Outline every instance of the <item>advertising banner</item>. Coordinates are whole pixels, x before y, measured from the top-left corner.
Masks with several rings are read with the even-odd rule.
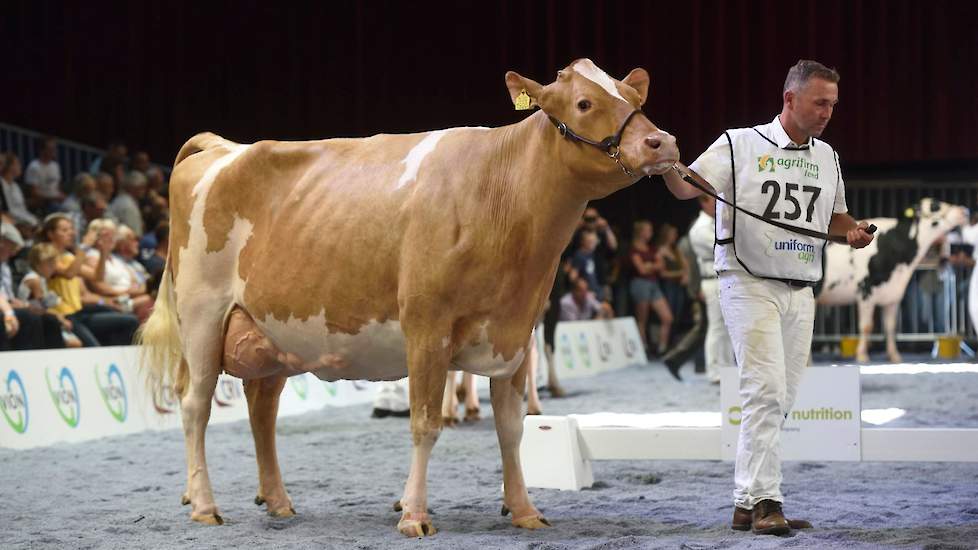
[[[647,359],[634,318],[629,317],[606,320],[561,322],[556,326],[554,358],[558,379],[566,379],[590,376],[604,371],[618,369],[637,364],[647,364]]]

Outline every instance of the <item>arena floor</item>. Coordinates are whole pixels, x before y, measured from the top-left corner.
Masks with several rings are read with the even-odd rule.
[[[284,477],[299,515],[287,520],[271,519],[252,503],[256,485],[254,453],[247,421],[211,427],[208,433],[209,466],[217,501],[226,523],[223,527],[205,527],[189,522],[189,510],[178,503],[185,481],[183,438],[179,431],[150,433],[23,451],[0,450],[0,482],[5,498],[0,510],[0,548],[275,548],[438,549],[731,548],[978,548],[978,463],[785,463],[786,513],[811,520],[817,528],[782,538],[730,531],[732,464],[717,462],[642,461],[594,463],[595,488],[579,492],[531,489],[531,495],[554,527],[532,533],[514,528],[499,514],[501,473],[497,444],[487,401],[483,395],[485,419],[475,424],[443,432],[430,465],[429,501],[439,533],[428,540],[406,539],[394,530],[398,517],[390,506],[401,493],[408,466],[410,442],[407,419],[369,420],[369,405],[326,410],[280,420],[279,447]],[[686,369],[687,382],[675,383],[659,363],[566,382],[570,397],[544,401],[545,413],[640,412],[717,409],[720,391]],[[887,427],[978,427],[978,373],[960,374],[874,375],[863,377],[863,408],[904,408],[908,412]]]

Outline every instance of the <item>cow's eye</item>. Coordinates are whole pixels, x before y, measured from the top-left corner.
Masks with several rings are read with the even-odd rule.
[[[589,100],[583,99],[579,101],[578,100],[577,106],[580,111],[586,111],[591,108],[591,103]]]

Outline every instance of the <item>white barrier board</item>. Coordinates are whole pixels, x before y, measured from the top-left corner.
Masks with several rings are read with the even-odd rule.
[[[604,371],[618,369],[637,364],[648,363],[634,318],[630,317],[623,317],[607,320],[561,322],[556,326],[554,358],[558,379],[567,379],[591,376]]]
[[[1,353],[0,361],[0,448],[29,448],[61,442],[77,442],[113,435],[180,427],[179,403],[167,386],[158,400],[150,395],[138,370],[137,348],[131,346]],[[298,414],[328,406],[342,406],[371,401],[376,393],[376,383],[356,381],[323,382],[309,373],[289,379],[280,399],[280,416]],[[240,420],[248,418],[246,401],[240,379],[221,374],[212,403],[210,424]]]
[[[861,457],[861,428],[860,371],[858,366],[846,367],[813,367],[804,369],[795,403],[782,427],[781,439],[783,460],[859,461]],[[722,443],[721,454],[723,460],[735,460],[741,420],[741,399],[738,393],[739,385],[738,369],[734,367],[721,369],[721,406],[722,418],[721,439]]]

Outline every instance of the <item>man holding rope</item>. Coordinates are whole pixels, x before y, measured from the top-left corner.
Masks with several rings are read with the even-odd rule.
[[[815,61],[801,60],[788,71],[783,91],[783,109],[769,124],[726,131],[688,168],[678,164],[664,176],[667,186],[678,199],[690,199],[704,192],[718,196],[714,269],[718,272],[720,303],[740,371],[742,414],[735,469],[733,529],[780,535],[812,525],[804,520],[786,520],[782,511],[780,440],[781,427],[793,404],[799,382],[810,355],[815,307],[812,286],[822,278],[822,252],[827,240],[844,242],[857,249],[871,243],[873,228],[848,216],[838,156],[828,144],[818,139],[828,123],[838,99],[838,73]]]

